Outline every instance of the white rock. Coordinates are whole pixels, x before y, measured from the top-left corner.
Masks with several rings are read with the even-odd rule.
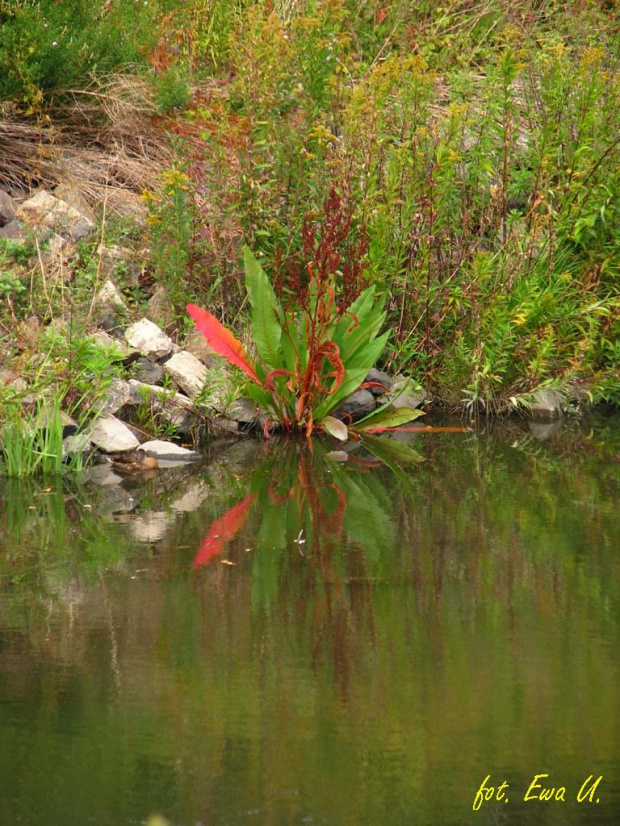
[[[542,421],[548,421],[562,418],[564,410],[564,404],[562,396],[555,390],[548,388],[544,388],[535,392],[532,397],[532,402],[530,410],[531,417],[535,420]]]
[[[142,318],[130,326],[125,332],[125,338],[130,345],[138,350],[145,356],[153,360],[156,360],[166,356],[172,351],[173,343],[169,336],[164,333],[158,326],[146,318]]]
[[[90,434],[90,440],[99,448],[105,452],[120,452],[130,450],[137,448],[140,444],[138,440],[127,426],[113,415],[106,414],[97,421],[96,425]]]
[[[118,308],[127,311],[128,307],[117,288],[111,280],[108,278],[97,292],[94,302],[100,306]]]
[[[163,366],[166,373],[172,377],[186,394],[191,398],[195,397],[203,387],[206,379],[207,373],[206,367],[193,355],[185,351],[182,351],[172,356]]]
[[[156,457],[161,467],[170,467],[187,464],[189,462],[201,459],[201,454],[187,449],[170,442],[162,440],[151,440],[142,444],[141,447],[148,455]]]
[[[87,236],[94,231],[95,225],[93,221],[69,204],[55,197],[45,190],[41,190],[36,195],[22,203],[16,211],[17,218],[34,228],[40,227],[53,230],[76,241]]]

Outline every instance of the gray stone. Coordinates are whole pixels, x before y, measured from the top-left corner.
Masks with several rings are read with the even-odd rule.
[[[160,285],[158,285],[148,302],[147,313],[148,317],[161,326],[166,327],[174,322],[174,311],[171,305],[165,288]]]
[[[224,417],[219,417],[212,420],[210,426],[211,435],[215,438],[221,438],[237,434],[239,429],[238,422]]]
[[[130,345],[140,351],[143,355],[152,360],[157,360],[166,356],[172,351],[173,341],[158,326],[145,317],[130,326],[125,332],[125,338]]]
[[[79,189],[67,183],[61,183],[56,186],[53,191],[54,196],[72,207],[92,222],[96,222],[96,215],[81,193]]]
[[[563,417],[564,407],[563,397],[555,390],[549,388],[545,388],[535,392],[532,396],[532,403],[530,409],[531,418],[537,421],[551,421]]]
[[[372,367],[366,377],[364,382],[370,382],[377,383],[383,386],[384,390],[380,387],[374,387],[366,388],[376,396],[380,396],[391,389],[395,381],[385,372]]]
[[[140,265],[134,259],[134,254],[132,250],[128,248],[115,245],[106,246],[100,243],[96,251],[100,258],[100,266],[101,270],[106,276],[110,277],[118,275],[124,276],[126,280],[134,286],[138,286],[141,269]]]
[[[373,411],[376,406],[375,396],[368,390],[363,389],[357,391],[347,398],[338,408],[334,415],[341,418],[348,418],[349,416],[354,420],[362,417]]]
[[[78,453],[83,453],[88,454],[94,449],[94,445],[90,439],[88,433],[75,433],[63,439],[63,455],[72,455]]]
[[[100,449],[104,452],[121,452],[137,448],[140,444],[138,440],[129,428],[122,422],[114,416],[110,414],[104,414],[97,422],[90,434],[91,441]]]
[[[134,376],[136,381],[149,385],[157,385],[163,380],[164,374],[163,368],[159,365],[145,358],[139,358],[134,365]]]
[[[208,367],[212,367],[216,363],[219,358],[207,343],[203,335],[197,329],[193,329],[189,334],[185,346],[185,350],[193,355]]]
[[[165,372],[173,378],[181,388],[190,398],[194,398],[202,389],[206,380],[207,372],[206,368],[195,356],[185,351],[181,351],[170,358],[164,365]]]
[[[161,467],[168,467],[188,464],[186,463],[199,460],[202,458],[201,454],[167,441],[161,440],[152,440],[143,443],[141,447],[148,455],[156,457]]]
[[[254,424],[259,422],[256,406],[250,399],[244,398],[240,398],[233,401],[226,410],[226,417],[243,424]]]
[[[0,228],[0,237],[9,240],[21,242],[25,241],[26,235],[23,226],[18,220],[14,220],[1,227]]]
[[[415,409],[421,407],[427,396],[426,392],[422,389],[417,389],[415,384],[411,379],[405,378],[401,378],[394,381],[391,390],[385,397],[381,399],[382,403],[390,401],[390,409],[411,408]]]
[[[132,394],[132,389],[129,382],[118,378],[113,378],[102,399],[95,405],[95,409],[105,413],[109,413],[113,414],[130,401]]]
[[[9,224],[15,220],[15,205],[12,198],[7,193],[0,189],[0,227]]]
[[[111,280],[107,279],[98,290],[95,297],[95,304],[101,307],[109,307],[127,312],[128,308],[122,296],[117,288]]]
[[[45,190],[40,190],[37,194],[20,205],[16,211],[16,217],[35,230],[53,230],[76,241],[87,236],[94,231],[95,225],[92,220],[64,201],[57,198]]]
[[[112,336],[104,330],[98,330],[88,338],[102,350],[108,351],[109,355],[120,360],[130,359],[137,354],[137,351],[127,346],[124,341],[120,341]]]

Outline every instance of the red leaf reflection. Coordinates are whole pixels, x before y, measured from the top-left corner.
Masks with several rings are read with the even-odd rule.
[[[225,549],[225,544],[234,538],[246,521],[251,504],[256,497],[256,494],[252,494],[230,509],[221,517],[213,522],[208,534],[201,545],[194,561],[194,567],[196,568],[210,563],[214,557],[222,553]]]

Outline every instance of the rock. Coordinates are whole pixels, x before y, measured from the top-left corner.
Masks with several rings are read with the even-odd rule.
[[[28,388],[26,381],[20,377],[18,373],[5,368],[0,368],[0,383],[3,387],[3,393],[9,390],[16,395],[20,395],[26,392]]]
[[[163,380],[164,374],[164,369],[159,365],[143,357],[136,360],[134,367],[134,377],[137,382],[149,385],[157,385]]]
[[[202,458],[201,454],[182,447],[170,442],[162,440],[153,440],[142,443],[141,447],[148,455],[156,457],[161,467],[169,467],[182,465],[191,462],[199,460]]]
[[[130,326],[125,332],[125,338],[130,345],[138,350],[145,356],[150,359],[155,361],[166,356],[172,351],[173,343],[171,339],[155,324],[145,317]]]
[[[221,438],[238,433],[238,422],[224,417],[218,417],[220,418],[213,419],[210,425],[211,434],[213,438]]]
[[[4,226],[9,224],[14,221],[16,217],[15,212],[15,205],[12,198],[7,193],[0,189],[0,226]]]
[[[197,329],[193,329],[189,334],[185,346],[185,350],[193,355],[208,367],[212,367],[217,361],[218,357],[207,343],[203,335]]]
[[[564,404],[562,396],[555,390],[549,388],[545,388],[535,392],[532,396],[532,403],[530,409],[531,418],[537,421],[552,421],[562,417],[564,410]]]
[[[107,194],[107,206],[108,214],[113,214],[133,219],[137,224],[146,225],[148,214],[148,208],[141,196],[124,189],[111,187]]]
[[[174,322],[174,312],[165,289],[160,284],[155,290],[148,302],[147,309],[147,316],[155,322],[163,327],[167,327]]]
[[[124,361],[133,359],[131,357],[137,357],[137,351],[127,346],[124,341],[120,341],[112,336],[104,330],[98,330],[88,338],[102,350],[107,350],[109,355],[115,359]]]
[[[100,257],[100,264],[101,270],[107,277],[120,276],[125,276],[124,280],[134,286],[138,286],[141,268],[134,260],[134,255],[132,250],[128,248],[115,245],[107,246],[99,243],[96,252]]]
[[[114,416],[110,414],[104,414],[97,422],[94,428],[90,434],[91,441],[100,449],[104,452],[120,452],[134,449],[138,447],[140,443],[130,429],[122,422]]]
[[[94,449],[94,445],[90,439],[88,433],[75,433],[68,436],[63,439],[63,455],[72,455],[78,453],[83,453],[88,454]]]
[[[76,241],[87,236],[94,231],[95,225],[93,221],[66,202],[55,197],[45,190],[41,190],[34,196],[21,204],[16,211],[16,217],[34,229],[54,230],[60,234]]]
[[[14,220],[1,227],[0,228],[0,238],[21,242],[25,241],[26,235],[23,226],[19,221]]]
[[[101,307],[108,307],[128,312],[128,307],[117,288],[111,280],[107,279],[96,293],[95,299],[95,303]]]
[[[233,401],[226,410],[226,417],[243,424],[256,424],[259,420],[256,407],[250,399],[244,398],[240,398]]]
[[[377,383],[383,386],[384,390],[380,387],[374,387],[366,388],[375,396],[380,396],[391,389],[395,381],[385,372],[372,367],[366,377],[364,382],[370,382]]]
[[[104,413],[115,413],[122,407],[130,401],[132,394],[132,390],[128,382],[118,378],[114,378],[107,389],[104,396],[93,408]]]
[[[346,418],[350,417],[354,420],[361,418],[374,410],[376,406],[375,396],[369,390],[363,389],[357,391],[350,396],[339,406],[334,415],[340,418]]]
[[[78,212],[93,222],[96,222],[96,215],[86,200],[78,189],[70,184],[62,183],[56,186],[53,190],[53,195],[60,200],[71,206]]]
[[[14,329],[15,337],[20,349],[37,348],[43,329],[39,319],[35,316],[30,316],[17,324]]]
[[[411,408],[416,408],[421,407],[427,396],[426,392],[422,389],[418,389],[413,381],[408,378],[401,378],[394,381],[391,390],[385,397],[380,400],[382,403],[390,401],[390,409]]]
[[[131,397],[128,404],[139,405],[150,405],[152,410],[160,416],[166,423],[175,427],[180,434],[188,433],[199,421],[195,411],[195,407],[191,400],[179,392],[154,385],[144,384],[134,379],[130,379]]]
[[[173,355],[173,356],[165,362],[164,367],[165,372],[173,378],[177,383],[187,394],[190,398],[194,398],[202,389],[206,380],[207,372],[206,367],[193,355],[185,350]]]

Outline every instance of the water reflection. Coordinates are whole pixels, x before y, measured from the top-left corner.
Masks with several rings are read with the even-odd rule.
[[[619,439],[615,431],[552,433],[540,443],[526,428],[504,434],[413,436],[407,446],[423,462],[392,459],[389,469],[359,447],[346,462],[318,443],[311,453],[296,444],[236,444],[199,471],[166,471],[153,480],[74,485],[9,485],[2,492],[0,574],[0,808],[8,823],[137,824],[158,810],[175,823],[445,824],[478,823],[539,824],[616,823],[620,805],[620,738],[618,646],[620,615]],[[470,811],[475,791],[486,775],[508,780],[515,794],[509,805],[490,803],[478,813]],[[523,793],[537,772],[570,789],[566,804],[522,803]],[[574,792],[591,773],[604,775],[600,806],[575,804]]]

